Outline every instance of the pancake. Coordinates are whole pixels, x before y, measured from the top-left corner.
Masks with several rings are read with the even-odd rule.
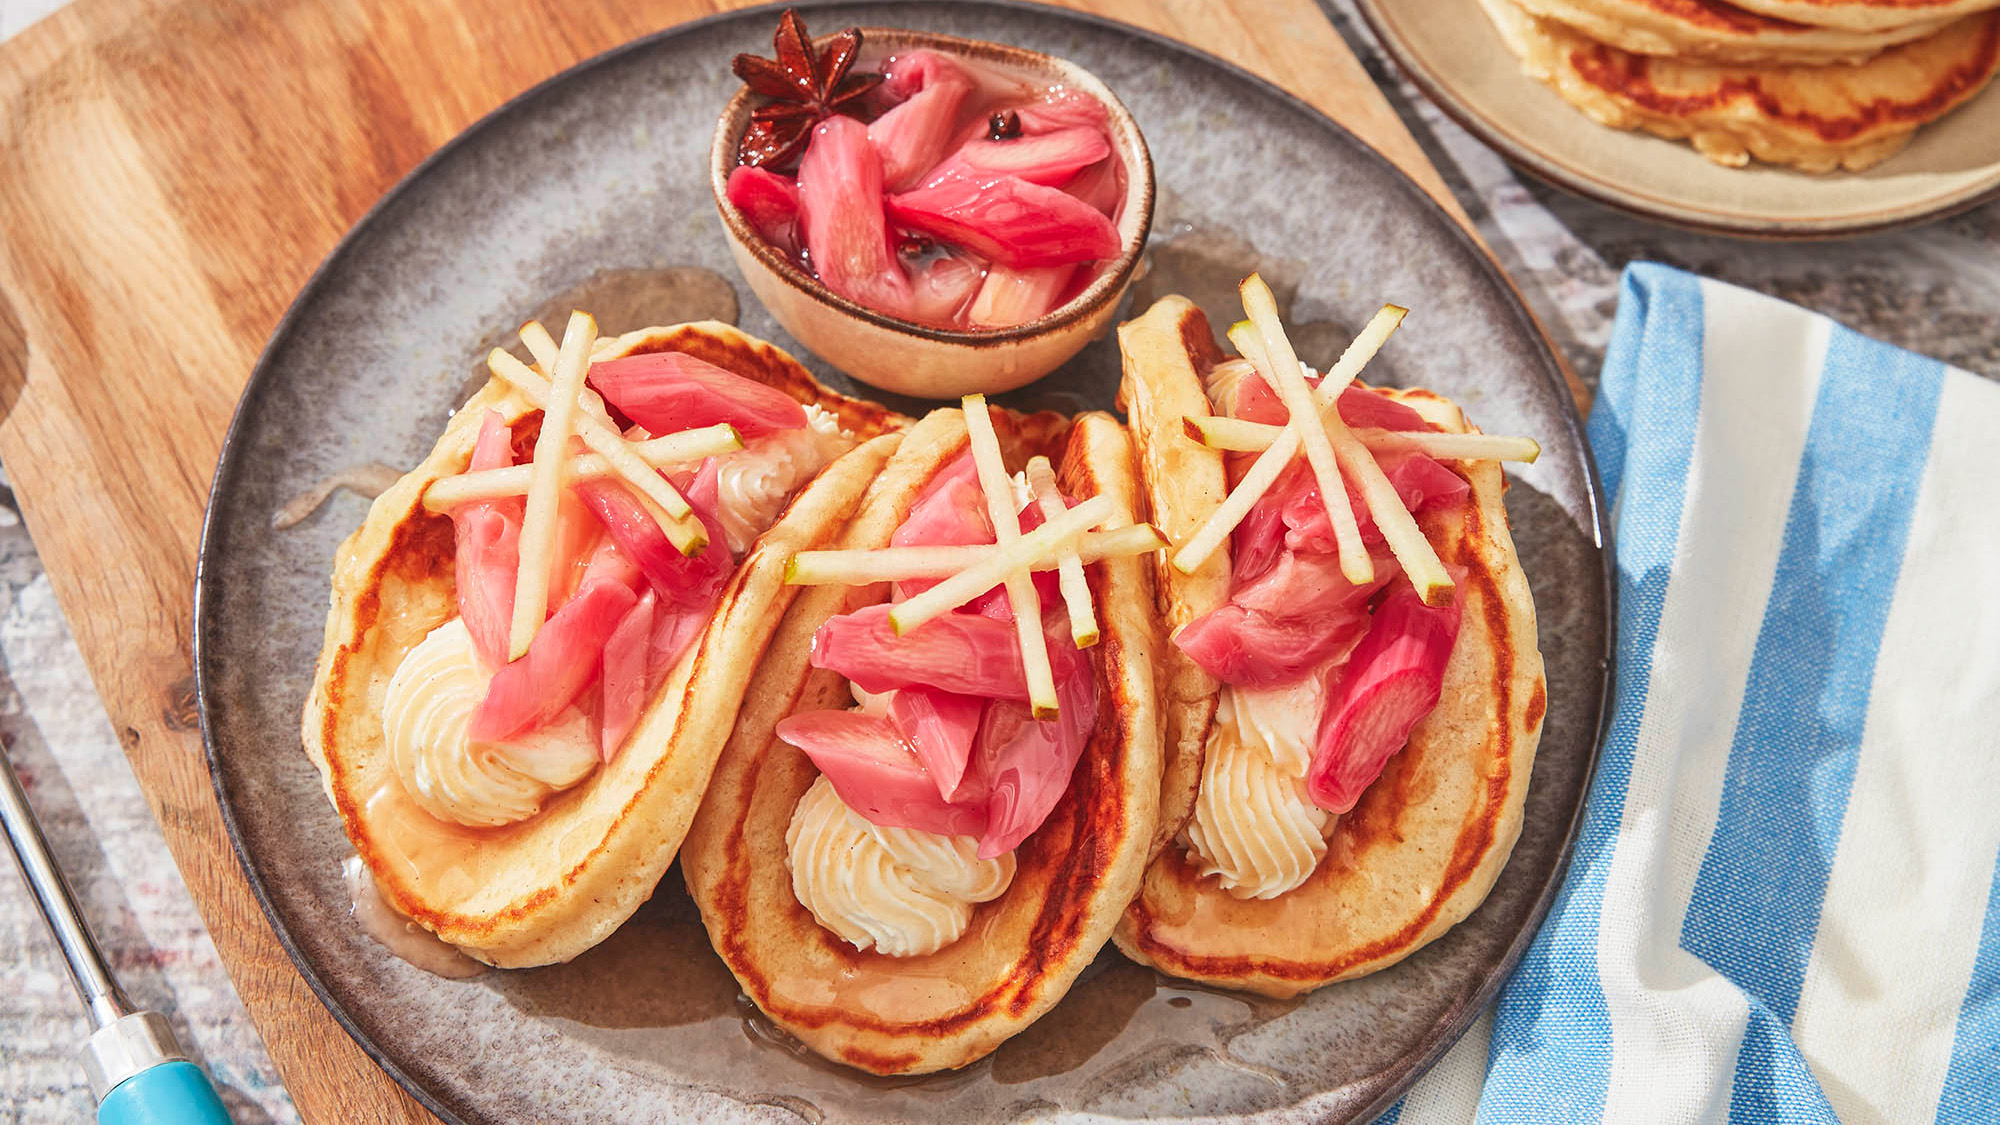
[[[1932,34],[1945,26],[1949,19],[1919,19],[1890,29],[1864,30],[1816,27],[1759,15],[1722,0],[1516,0],[1527,12],[1562,24],[1584,36],[1625,51],[1703,61],[1763,65],[1815,65],[1862,62],[1889,47]]]
[[[1772,17],[1816,26],[1867,31],[1896,28],[1912,22],[1956,18],[2000,7],[2000,0],[1732,0],[1740,7]]]
[[[1146,561],[1128,558],[1092,564],[1090,580],[1103,630],[1098,653],[1100,702],[1097,723],[1065,794],[1043,825],[1017,849],[1014,881],[999,898],[976,907],[964,936],[930,955],[900,958],[858,951],[826,929],[796,900],[786,864],[787,823],[818,772],[803,752],[773,737],[777,722],[795,712],[850,705],[847,681],[807,664],[814,631],[831,616],[882,598],[882,589],[810,588],[795,599],[752,682],[732,736],[682,851],[681,866],[715,947],[749,996],[772,1020],[825,1057],[878,1074],[915,1074],[962,1066],[983,1056],[1049,1010],[1100,950],[1137,887],[1153,839],[1160,775],[1160,716],[1154,699],[1153,668],[1159,644]],[[1138,503],[1132,447],[1123,427],[1105,414],[1090,412],[1066,427],[1055,417],[995,418],[1010,467],[1039,452],[1053,457],[1068,495],[1110,494],[1129,517]],[[940,409],[913,426],[843,537],[816,546],[884,546],[928,481],[968,444],[961,412]]]
[[[1791,67],[1739,67],[1637,55],[1593,41],[1557,23],[1530,15],[1512,0],[1481,0],[1509,48],[1521,59],[1525,73],[1544,82],[1597,121],[1616,128],[1643,129],[1668,138],[1690,140],[1697,151],[1717,163],[1742,167],[1752,158],[1815,172],[1865,169],[1900,151],[1918,127],[1942,117],[1981,91],[2000,64],[2000,13],[1962,19],[1927,37],[1889,49],[1857,66]]]
[[[1165,368],[1172,376],[1147,379],[1129,374],[1121,383],[1118,406],[1132,416],[1171,417],[1209,414],[1210,406],[1197,372],[1224,358],[1200,312],[1186,298],[1171,295],[1160,299],[1145,315],[1119,326],[1118,339],[1126,372]],[[1159,695],[1165,726],[1165,753],[1159,821],[1153,852],[1159,854],[1191,817],[1199,784],[1207,733],[1216,711],[1219,682],[1176,647],[1164,645],[1159,663]],[[1191,503],[1158,507],[1148,504],[1148,518],[1172,543],[1184,542],[1200,524],[1195,508],[1212,509],[1226,497],[1227,484],[1222,454],[1189,438],[1179,427],[1135,427],[1132,431],[1142,481],[1172,480]],[[1154,562],[1157,609],[1167,635],[1228,601],[1231,574],[1227,552],[1217,552],[1191,576],[1172,569],[1163,551]]]
[[[501,828],[477,829],[442,822],[418,807],[399,782],[383,734],[381,708],[387,686],[403,657],[435,627],[456,615],[453,521],[422,507],[421,495],[432,481],[464,471],[487,408],[534,428],[541,412],[507,385],[491,381],[457,412],[426,460],[374,501],[365,523],[341,547],[336,558],[325,642],[303,721],[304,743],[351,840],[386,902],[446,940],[488,964],[511,968],[567,961],[609,935],[648,897],[674,857],[735,713],[744,684],[793,592],[782,583],[782,563],[799,545],[822,540],[843,524],[901,438],[890,430],[904,420],[882,408],[827,392],[790,355],[721,323],[707,322],[637,332],[601,342],[594,360],[655,351],[683,351],[830,411],[865,442],[831,464],[803,490],[737,568],[702,635],[670,673],[616,757],[527,819]]]
[[[1547,699],[1533,604],[1513,546],[1502,501],[1503,476],[1496,462],[1447,462],[1471,482],[1472,505],[1466,513],[1426,511],[1417,520],[1442,560],[1467,572],[1457,591],[1463,618],[1444,676],[1440,701],[1349,813],[1336,819],[1325,856],[1305,883],[1270,900],[1237,900],[1199,872],[1177,843],[1153,862],[1114,939],[1128,957],[1178,977],[1282,998],[1385,968],[1415,952],[1470,914],[1490,891],[1517,838]],[[1167,476],[1143,481],[1156,514],[1175,512],[1177,519],[1203,520],[1215,504]],[[1429,391],[1386,391],[1447,431],[1470,431],[1460,409]],[[1187,363],[1128,367],[1128,382],[1181,385],[1154,398],[1185,397],[1194,368]],[[1161,304],[1145,316],[1154,331],[1177,324],[1187,337],[1207,332],[1206,321],[1193,306]],[[1179,414],[1133,411],[1134,431],[1157,433],[1181,427]]]

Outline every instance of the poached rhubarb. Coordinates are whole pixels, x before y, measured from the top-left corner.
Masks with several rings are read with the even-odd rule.
[[[648,673],[650,642],[658,602],[655,592],[648,590],[617,624],[605,642],[602,667],[602,705],[600,751],[604,761],[609,761],[634,726],[648,696]]]
[[[881,157],[884,183],[891,192],[912,186],[946,155],[960,127],[960,109],[973,91],[974,81],[958,63],[939,52],[918,50],[895,59],[886,73],[885,90],[906,97],[869,125],[867,135]]]
[[[764,101],[754,109],[738,166],[727,179],[725,198],[761,237],[842,297],[895,318],[960,330],[1006,329],[1037,319],[1081,292],[1123,247],[1115,222],[1121,211],[1128,177],[1103,102],[1072,88],[1037,86],[1034,80],[976,58],[920,48],[886,60],[880,82],[863,100],[843,96],[838,107],[809,50],[780,31],[778,61],[739,57],[738,73]],[[840,47],[837,62],[844,67],[854,63],[853,51]]]
[[[881,827],[914,829],[945,835],[982,835],[986,826],[986,811],[979,805],[947,803],[939,794],[936,782],[888,718],[856,712],[820,710],[801,713],[782,720],[775,729],[778,737],[806,753],[848,807]]]
[[[746,440],[776,431],[806,425],[805,411],[798,402],[774,388],[734,374],[694,356],[679,352],[653,352],[616,359],[591,366],[587,380],[611,406],[655,436],[719,424],[731,425]]]
[[[893,250],[884,212],[883,161],[869,140],[868,128],[852,118],[835,117],[817,127],[799,169],[800,222],[808,258],[815,273],[833,291],[856,302],[898,316],[907,315],[911,305],[911,284]]]
[[[503,742],[549,722],[572,704],[599,672],[604,645],[638,600],[631,585],[616,577],[588,578],[578,593],[556,611],[536,633],[527,653],[496,672],[486,697],[472,715],[471,736],[475,742]]]
[[[457,607],[471,637],[475,651],[489,669],[506,664],[508,635],[516,580],[523,500],[511,498],[463,505],[452,512],[456,539],[454,566]],[[468,470],[473,471],[506,467],[513,462],[511,430],[497,410],[486,411]]]
[[[788,255],[796,255],[800,249],[796,230],[799,208],[797,183],[793,180],[760,167],[740,165],[731,171],[726,183],[725,196],[738,209],[762,238]]]
[[[1041,186],[1059,187],[1071,181],[1082,169],[1105,160],[1112,151],[1102,130],[1078,125],[1048,133],[1005,140],[976,139],[969,141],[925,176],[926,186],[959,177],[974,178],[1011,175]]]
[[[1052,611],[1031,620],[1045,642],[1057,708],[1053,718],[1037,718],[1028,701],[1030,695],[1013,603],[1003,585],[898,635],[888,624],[892,604],[879,604],[829,619],[814,634],[811,664],[844,675],[870,699],[858,712],[803,712],[779,724],[779,735],[810,755],[849,807],[877,825],[915,827],[942,834],[976,837],[979,857],[990,859],[1011,851],[1041,826],[1060,801],[1098,719],[1095,663],[1071,640],[1067,613],[1056,608],[1055,574],[1045,570],[1034,577]],[[993,515],[971,450],[940,468],[891,537],[891,548],[996,543]],[[1038,528],[1048,517],[1032,498],[1013,513],[1022,528]],[[888,693],[886,709],[873,697]]]
[[[1369,629],[1368,603],[1394,570],[1378,559],[1378,580],[1360,587],[1346,582],[1332,554],[1285,551],[1264,575],[1236,589],[1227,603],[1181,628],[1173,642],[1195,662],[1223,682],[1247,686],[1268,686],[1297,679],[1309,670],[1352,648]]]
[[[1363,791],[1379,777],[1389,759],[1404,746],[1416,724],[1439,704],[1444,672],[1458,632],[1460,617],[1456,603],[1442,607],[1426,606],[1411,587],[1404,583],[1378,607],[1368,633],[1351,657],[1346,674],[1335,687],[1330,706],[1322,722],[1307,784],[1314,803],[1334,813],[1346,813],[1357,803]]]
[[[883,692],[914,685],[988,698],[1028,701],[1028,690],[1014,628],[1005,621],[973,613],[947,613],[899,637],[889,625],[890,605],[876,604],[830,620],[814,634],[811,659],[814,666],[835,671],[869,692]]]
[[[1057,188],[1044,187],[1013,175],[986,176],[957,176],[887,198],[888,215],[900,225],[965,248],[996,263],[1015,268],[1067,265],[1117,256],[1120,244],[1117,230],[1102,212]]]
[[[913,686],[895,691],[889,707],[889,719],[901,735],[907,739],[932,778],[941,800],[954,801],[969,797],[966,773],[986,702],[978,697]]]

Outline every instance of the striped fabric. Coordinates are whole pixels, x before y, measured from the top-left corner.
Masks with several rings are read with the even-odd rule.
[[[1631,266],[1589,431],[1614,506],[1619,640],[1612,718],[1571,870],[1548,921],[1492,1012],[1383,1121],[1399,1123],[1632,1122],[2000,1122],[2000,478],[2000,386],[1868,339],[1791,305],[1657,265]]]

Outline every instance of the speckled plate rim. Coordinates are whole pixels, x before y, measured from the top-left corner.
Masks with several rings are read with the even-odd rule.
[[[1854,238],[1894,231],[1947,218],[2000,197],[2000,164],[1995,165],[1985,182],[1919,203],[1861,211],[1828,220],[1784,219],[1747,210],[1697,206],[1671,196],[1643,194],[1608,182],[1541,149],[1464,96],[1464,85],[1427,66],[1404,36],[1396,18],[1397,0],[1355,0],[1356,9],[1401,72],[1450,118],[1517,167],[1558,188],[1620,212],[1696,232],[1760,241],[1796,241]],[[1492,39],[1492,50],[1506,51],[1496,34]],[[1679,143],[1656,137],[1661,144]]]
[[[535,101],[578,76],[662,43],[726,22],[767,20],[791,6],[809,11],[822,5],[811,0],[783,1],[718,13],[671,25],[576,63],[503,102],[418,162],[353,224],[310,276],[273,330],[250,373],[222,441],[205,508],[196,564],[191,643],[198,719],[211,782],[232,849],[266,922],[308,988],[350,1038],[408,1094],[447,1125],[465,1125],[465,1118],[399,1065],[347,1012],[290,933],[243,839],[215,730],[210,653],[220,642],[211,638],[214,570],[211,551],[234,484],[250,459],[244,437],[250,416],[275,377],[274,364],[328,280],[351,263],[374,223],[432,170],[500,122],[530,109]],[[1377,164],[1477,262],[1480,275],[1501,293],[1519,330],[1540,343],[1540,373],[1563,404],[1563,441],[1545,441],[1547,450],[1572,449],[1587,482],[1589,524],[1582,529],[1595,551],[1605,622],[1596,711],[1577,801],[1562,829],[1562,845],[1536,892],[1531,910],[1478,989],[1405,1055],[1397,1072],[1351,1120],[1371,1121],[1390,1107],[1453,1046],[1496,997],[1538,932],[1567,872],[1610,720],[1617,614],[1612,548],[1603,483],[1559,357],[1518,290],[1485,247],[1407,174],[1350,130],[1276,84],[1215,55],[1154,32],[1094,14],[1023,0],[970,0],[980,6],[1084,25],[1144,42],[1155,50],[1216,70],[1290,106]],[[916,7],[935,0],[876,0],[887,5]]]

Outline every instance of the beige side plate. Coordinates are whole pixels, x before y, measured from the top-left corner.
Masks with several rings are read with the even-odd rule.
[[[1935,219],[1963,210],[2000,192],[2000,94],[1990,87],[1964,107],[1918,132],[1906,149],[1866,172],[1814,175],[1760,164],[1739,170],[1714,164],[1683,143],[1599,126],[1546,87],[1524,75],[1476,0],[1358,0],[1358,7],[1389,53],[1420,88],[1454,118],[1517,166],[1577,194],[1637,215],[1710,232],[1761,238],[1807,239],[1867,234]]]

